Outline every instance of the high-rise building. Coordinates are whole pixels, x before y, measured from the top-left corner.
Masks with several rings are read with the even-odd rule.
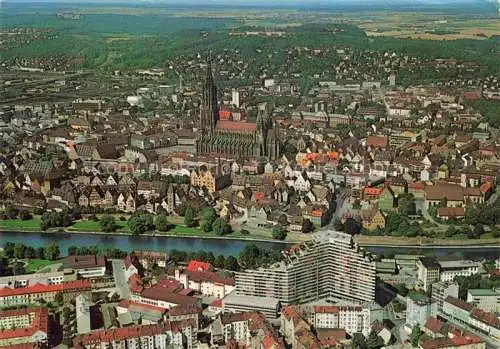
[[[375,262],[370,254],[359,247],[353,240],[351,235],[334,231],[324,231],[313,235],[312,240],[294,246],[288,251],[283,252],[284,260],[269,267],[243,271],[236,273],[236,293],[242,295],[264,297],[279,299],[282,304],[300,303],[322,299],[334,298],[358,301],[373,301],[375,296]]]
[[[238,108],[240,107],[239,92],[237,89],[233,88],[232,91],[232,104]]]
[[[438,311],[442,311],[444,299],[445,299],[449,296],[453,297],[458,298],[459,288],[458,284],[455,282],[445,281],[441,281],[432,284],[431,289],[431,297],[432,301],[436,302]]]

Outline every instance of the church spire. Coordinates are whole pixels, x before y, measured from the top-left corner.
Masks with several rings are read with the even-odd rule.
[[[205,81],[203,88],[203,94],[201,111],[200,116],[200,128],[205,129],[214,130],[217,119],[218,110],[217,93],[217,89],[214,82],[212,70],[212,55],[210,50],[209,52],[207,62],[207,67]]]

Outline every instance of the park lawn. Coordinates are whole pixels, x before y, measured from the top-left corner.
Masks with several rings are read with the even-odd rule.
[[[184,225],[175,225],[175,227],[171,229],[168,233],[173,233],[181,235],[212,235],[215,233],[211,232],[203,232],[200,228],[183,226]]]
[[[76,222],[72,225],[70,229],[75,231],[94,232],[100,232],[101,230],[100,222],[98,221],[86,220],[81,220]],[[124,231],[128,232],[128,228],[127,221],[117,221],[115,222],[118,227],[118,231]]]
[[[42,268],[46,268],[47,266],[62,262],[59,260],[51,260],[33,259],[29,259],[31,260],[26,260],[27,264],[26,267],[26,271],[30,273],[35,272]]]
[[[26,220],[17,219],[11,220],[0,220],[0,230],[14,230],[35,231],[39,231],[40,229],[40,219],[36,219]]]

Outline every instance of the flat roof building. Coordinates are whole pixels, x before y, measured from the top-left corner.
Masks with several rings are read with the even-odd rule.
[[[240,295],[261,297],[278,299],[283,305],[312,301],[320,299],[335,298],[359,301],[373,301],[375,296],[375,262],[369,253],[359,248],[350,235],[345,233],[333,231],[327,231],[313,234],[312,240],[292,247],[289,251],[283,251],[284,260],[269,267],[243,271],[236,273],[236,294]]]

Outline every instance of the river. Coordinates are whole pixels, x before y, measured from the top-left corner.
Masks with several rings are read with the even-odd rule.
[[[0,246],[7,242],[19,242],[32,247],[42,247],[54,242],[58,244],[62,254],[66,254],[69,246],[89,246],[94,245],[117,248],[126,251],[137,249],[164,251],[175,249],[188,252],[202,250],[212,252],[216,255],[220,254],[227,255],[237,255],[247,244],[254,244],[262,248],[279,250],[285,248],[287,244],[276,242],[258,242],[228,239],[208,239],[160,236],[156,237],[141,236],[137,237],[132,236],[118,235],[55,233],[21,232],[0,232]],[[428,247],[424,248],[408,247],[367,247],[367,249],[375,253],[416,254],[434,255],[440,257],[453,257],[470,259],[495,258],[500,257],[500,247],[489,247],[470,248],[464,247],[456,248]]]

